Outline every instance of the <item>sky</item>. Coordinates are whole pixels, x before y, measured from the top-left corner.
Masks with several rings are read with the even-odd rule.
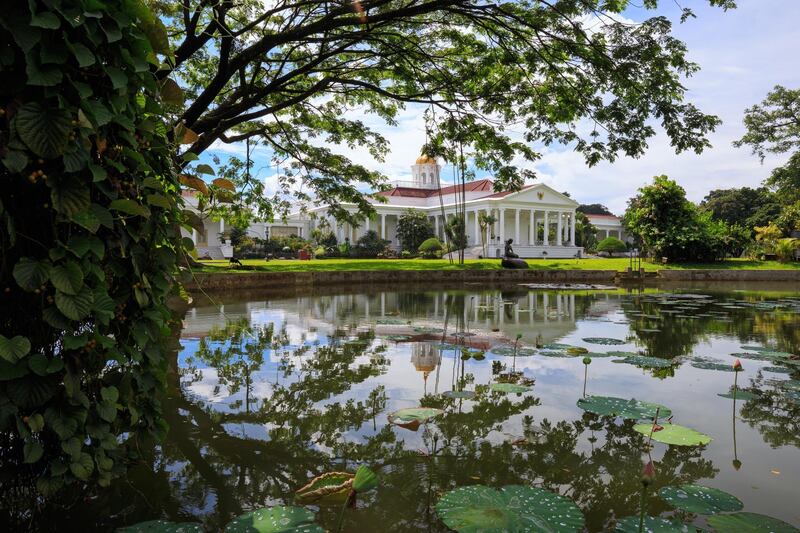
[[[698,155],[692,152],[676,155],[663,132],[651,139],[648,151],[638,159],[620,157],[613,163],[601,163],[591,168],[587,167],[582,156],[567,146],[533,146],[543,154],[541,159],[525,166],[537,173],[538,180],[567,193],[580,203],[602,203],[618,214],[622,214],[629,198],[655,175],[667,174],[684,187],[690,200],[698,202],[712,189],[760,185],[773,168],[784,163],[789,156],[770,156],[763,163],[746,148],[734,148],[731,143],[744,133],[742,118],[746,108],[761,101],[776,84],[798,89],[800,84],[800,0],[738,0],[738,9],[727,11],[710,7],[705,0],[680,0],[681,4],[692,8],[698,18],[679,23],[680,11],[676,2],[665,1],[657,12],[632,7],[623,14],[627,19],[640,20],[657,14],[669,17],[674,23],[673,34],[687,44],[689,59],[699,64],[702,70],[685,81],[687,99],[706,113],[719,116],[724,122],[708,137],[713,147]],[[411,168],[424,142],[423,106],[409,106],[399,114],[397,126],[388,126],[368,116],[359,117],[390,140],[391,152],[383,162],[376,161],[365,151],[340,148],[341,152],[356,162],[383,173],[391,180],[410,180]],[[269,192],[275,191],[275,168],[269,167],[269,153],[262,149],[256,152],[256,169],[265,179]],[[242,153],[242,147],[217,144],[209,151],[223,157],[227,153]],[[441,175],[445,181],[452,175],[452,170],[445,166]]]

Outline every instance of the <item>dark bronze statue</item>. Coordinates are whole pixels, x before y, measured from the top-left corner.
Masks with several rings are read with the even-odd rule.
[[[505,244],[505,250],[504,257],[509,258],[519,258],[519,256],[515,253],[514,252],[512,247],[513,239],[508,239]]]

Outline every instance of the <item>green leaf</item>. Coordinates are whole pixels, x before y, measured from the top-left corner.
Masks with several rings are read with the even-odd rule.
[[[76,458],[80,456],[82,448],[82,444],[80,440],[76,437],[71,437],[61,443],[62,450],[71,456]]]
[[[147,204],[152,205],[166,209],[171,209],[172,206],[168,198],[160,194],[149,194],[147,197]]]
[[[97,404],[96,409],[101,418],[109,423],[115,421],[117,414],[117,409],[115,404],[108,402],[103,402]]]
[[[189,210],[182,210],[182,214],[184,218],[184,223],[190,227],[190,228],[195,229],[199,232],[205,231],[204,225],[202,220],[199,215]]]
[[[584,517],[576,505],[567,498],[543,489],[518,485],[504,486],[498,490],[494,488],[478,485],[457,488],[445,494],[436,504],[436,512],[445,525],[458,532],[503,532],[546,531],[552,533],[572,533],[582,531],[584,526]]]
[[[106,67],[105,71],[111,80],[113,89],[121,89],[127,86],[128,78],[124,71],[118,68],[114,67]]]
[[[64,316],[72,320],[80,320],[87,316],[91,310],[93,302],[93,298],[92,291],[85,286],[77,295],[71,295],[60,291],[56,291],[55,302],[58,309]]]
[[[161,20],[157,17],[151,15],[148,20],[143,20],[140,27],[150,43],[151,47],[155,53],[170,56],[172,55],[169,44],[168,34],[166,28]]]
[[[85,100],[82,104],[84,110],[92,116],[97,126],[102,126],[108,124],[113,119],[113,115],[103,103],[95,100]]]
[[[2,160],[5,167],[12,173],[19,173],[23,171],[28,164],[28,158],[25,152],[18,150],[9,150]]]
[[[352,485],[353,490],[357,493],[367,492],[377,487],[379,480],[377,474],[366,466],[362,464],[357,469]]]
[[[153,520],[138,523],[127,527],[117,529],[117,533],[204,533],[205,529],[201,524],[190,522],[172,522],[161,520]]]
[[[48,408],[45,412],[45,420],[48,426],[54,431],[63,442],[73,436],[77,430],[78,426],[78,422],[75,418],[71,417],[64,413],[53,408]]]
[[[18,285],[25,291],[32,291],[42,286],[49,278],[51,266],[48,261],[40,261],[26,257],[22,257],[14,267],[13,276]]]
[[[27,423],[30,428],[32,432],[36,433],[41,432],[44,427],[45,421],[44,423],[44,418],[41,414],[37,413],[36,414],[30,415],[28,419]]]
[[[25,376],[29,374],[28,366],[26,361],[21,361],[14,364],[9,363],[4,360],[0,360],[0,382],[12,380]]]
[[[675,424],[665,424],[661,430],[652,432],[652,439],[656,441],[668,444],[682,446],[695,446],[708,444],[712,439],[708,436],[693,429]],[[650,435],[653,423],[643,423],[634,425],[634,430],[646,436]]]
[[[295,492],[295,502],[301,504],[314,504],[318,505],[327,504],[335,504],[342,505],[348,498],[353,485],[354,474],[347,472],[327,472],[316,477]]]
[[[0,357],[10,363],[15,363],[30,352],[31,348],[31,343],[26,337],[20,336],[15,336],[10,339],[0,334]]]
[[[44,354],[36,353],[28,358],[28,365],[31,371],[40,376],[45,376],[49,374],[48,369],[50,361]]]
[[[276,506],[260,509],[240,515],[229,523],[224,530],[227,533],[290,533],[294,532],[313,533],[324,533],[325,529],[313,523],[314,513],[302,507],[286,506]]]
[[[638,355],[625,357],[624,359],[616,359],[611,361],[615,363],[625,363],[648,368],[666,368],[677,364],[677,362],[669,359],[665,359],[654,357]]]
[[[662,499],[677,509],[696,514],[708,515],[717,513],[738,511],[743,508],[742,502],[734,496],[719,489],[692,484],[677,486],[670,486],[661,488],[658,493]]]
[[[70,464],[70,470],[75,477],[81,480],[88,480],[94,469],[94,464],[91,456],[87,453],[81,453],[79,459]]]
[[[119,392],[117,388],[113,386],[103,387],[101,390],[101,396],[105,402],[116,403],[119,397]]]
[[[62,154],[67,145],[69,132],[71,131],[71,120],[67,111],[59,108],[46,108],[37,102],[28,102],[20,107],[14,119],[18,133],[22,141],[38,156],[44,158],[55,158]]]
[[[584,342],[592,344],[609,345],[621,345],[626,344],[626,341],[618,339],[605,337],[591,337],[587,338],[583,338]]]
[[[35,463],[39,461],[43,454],[44,450],[39,441],[29,440],[25,442],[23,449],[24,453],[24,463]]]
[[[32,86],[51,87],[58,85],[62,81],[63,77],[62,71],[60,65],[52,64],[43,64],[38,56],[33,56],[29,53],[27,56],[26,72],[28,84]]]
[[[520,393],[527,392],[533,390],[531,387],[516,384],[508,383],[492,383],[489,388],[493,391],[505,393]]]
[[[206,164],[199,164],[195,169],[195,171],[199,174],[211,175],[215,175],[215,171],[214,170],[210,165]]]
[[[32,15],[30,21],[30,26],[47,29],[58,29],[60,26],[60,20],[53,12],[45,11],[41,13]]]
[[[64,264],[53,267],[50,273],[50,280],[54,287],[60,291],[69,295],[73,295],[78,294],[84,285],[84,274],[79,264],[74,261],[69,261]]]
[[[96,233],[100,226],[100,222],[89,209],[87,210],[76,213],[72,215],[71,220],[80,226],[92,233]]]
[[[798,533],[798,529],[787,523],[775,518],[755,513],[745,512],[738,512],[740,513],[715,515],[708,518],[708,522],[718,533],[763,533],[767,532],[772,533]]]
[[[51,198],[55,209],[66,216],[70,217],[79,212],[84,211],[90,207],[90,193],[88,187],[76,181],[63,181],[51,189]]]
[[[42,377],[29,374],[19,379],[7,382],[6,387],[7,394],[14,404],[24,409],[32,409],[40,407],[44,404],[56,393],[58,386],[58,381],[54,380],[53,376]]]
[[[409,424],[417,424],[417,425],[428,422],[430,420],[443,414],[444,410],[433,408],[426,408],[421,407],[417,408],[407,408],[396,411],[388,415],[389,422],[393,424],[403,426]]]
[[[192,152],[185,152],[182,157],[183,161],[188,162],[190,162],[195,161],[199,159],[198,155]]]
[[[174,80],[170,78],[166,78],[161,82],[160,93],[161,99],[167,104],[178,106],[182,106],[184,102],[184,92]]]
[[[71,45],[73,54],[78,63],[79,67],[84,68],[93,65],[96,61],[94,54],[85,46],[81,44],[77,43]]]
[[[672,413],[670,409],[660,404],[645,402],[634,399],[627,400],[622,398],[602,396],[589,396],[578,400],[577,406],[583,410],[603,416],[610,416],[636,420],[639,419],[651,419],[655,418],[657,409],[660,418],[668,418]]]
[[[109,209],[120,211],[127,214],[137,216],[142,216],[146,218],[150,216],[150,212],[146,207],[131,199],[121,199],[112,201],[109,205]]]

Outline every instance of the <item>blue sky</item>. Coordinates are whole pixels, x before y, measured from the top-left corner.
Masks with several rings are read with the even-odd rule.
[[[710,138],[713,147],[702,154],[687,153],[676,155],[663,134],[651,139],[649,151],[639,159],[623,158],[588,168],[579,154],[564,146],[536,147],[544,154],[541,160],[527,166],[538,174],[539,180],[571,195],[581,203],[603,203],[617,213],[623,213],[628,198],[655,175],[666,174],[676,179],[685,188],[690,199],[698,202],[712,189],[759,185],[772,168],[786,161],[786,156],[769,157],[763,164],[746,149],[736,149],[730,144],[744,133],[742,121],[744,109],[760,101],[774,85],[779,84],[792,88],[800,88],[800,0],[738,0],[738,9],[725,12],[700,0],[680,0],[681,4],[693,9],[698,18],[679,24],[680,10],[675,2],[666,0],[658,12],[634,8],[623,13],[627,19],[640,20],[658,13],[669,17],[674,23],[674,34],[688,45],[689,58],[701,66],[702,70],[686,81],[687,98],[705,112],[718,115],[724,122]],[[362,119],[386,136],[391,144],[391,152],[383,163],[376,161],[365,151],[340,149],[353,160],[382,172],[392,179],[409,179],[410,168],[424,140],[423,106],[410,106],[400,113],[397,127],[389,127],[367,116]],[[256,168],[273,191],[275,168],[270,166],[268,151],[261,149],[256,151]],[[243,153],[242,147],[215,144],[212,152],[224,158],[226,153]],[[446,167],[441,175],[446,179],[452,174]]]

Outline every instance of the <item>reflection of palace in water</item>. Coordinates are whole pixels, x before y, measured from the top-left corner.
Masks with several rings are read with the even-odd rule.
[[[212,326],[224,324],[226,320],[246,319],[255,326],[273,323],[278,327],[285,327],[292,343],[301,338],[311,342],[319,335],[328,335],[339,329],[350,331],[374,328],[378,334],[402,334],[411,332],[411,327],[424,326],[441,329],[448,322],[448,331],[455,331],[457,323],[478,335],[512,338],[521,333],[528,340],[539,336],[545,343],[574,332],[576,317],[604,315],[619,309],[619,297],[614,294],[593,293],[586,295],[526,289],[519,287],[512,290],[475,292],[453,291],[425,292],[393,292],[383,291],[364,294],[347,294],[275,299],[266,301],[230,302],[216,306],[197,306],[188,310],[184,323],[183,337],[198,337],[206,335]]]

